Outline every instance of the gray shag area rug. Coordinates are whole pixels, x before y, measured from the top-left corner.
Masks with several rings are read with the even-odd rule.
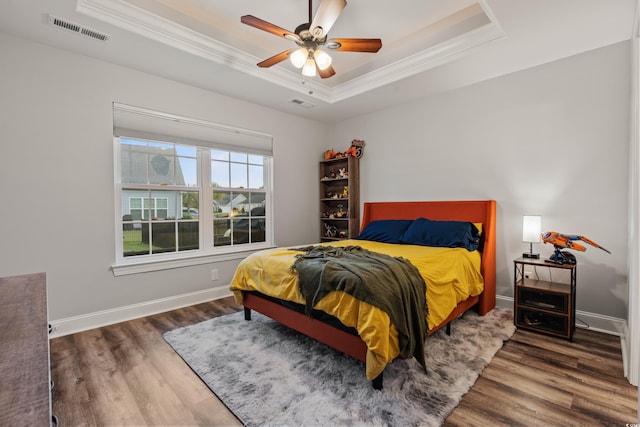
[[[374,390],[365,376],[365,364],[294,331],[254,311],[251,321],[245,321],[242,312],[215,318],[166,333],[165,339],[229,409],[247,426],[311,426],[357,425],[438,426],[442,424],[496,353],[515,331],[511,310],[497,308],[484,317],[470,311],[452,323],[452,335],[448,336],[441,330],[426,339],[425,350],[428,372],[424,373],[416,361],[399,359],[386,367],[384,374],[384,390]]]

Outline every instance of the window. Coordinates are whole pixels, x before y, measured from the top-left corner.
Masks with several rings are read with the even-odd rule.
[[[265,242],[265,217],[266,195],[264,185],[264,158],[260,156],[216,150],[211,150],[211,184],[213,188],[214,223],[214,246],[220,246],[247,243]]]
[[[140,131],[114,126],[116,169],[117,227],[116,234],[116,264],[123,264],[169,260],[258,249],[271,246],[271,155],[261,150],[239,144],[232,138],[231,143],[220,143],[220,135],[216,133],[214,142],[194,139],[187,133],[186,137],[173,135],[185,131],[157,134],[148,130]],[[162,113],[155,124],[164,125],[167,120]],[[114,125],[119,121],[114,103]],[[131,110],[125,109],[127,118],[132,115]]]

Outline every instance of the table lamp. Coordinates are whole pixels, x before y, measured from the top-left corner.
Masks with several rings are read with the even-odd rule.
[[[523,258],[537,259],[541,258],[539,253],[533,253],[532,248],[532,243],[541,243],[541,216],[537,215],[524,215],[523,218],[523,242],[528,242],[530,245],[530,249],[528,253],[523,253]]]

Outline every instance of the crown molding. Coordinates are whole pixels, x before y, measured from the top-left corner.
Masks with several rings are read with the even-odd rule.
[[[300,74],[281,67],[274,67],[267,69],[258,68],[255,64],[261,60],[252,55],[129,3],[124,0],[77,0],[76,11],[144,37],[214,62],[225,65],[235,70],[303,94],[313,93],[314,99],[332,104],[414,75],[423,72],[457,58],[477,47],[500,38],[505,35],[484,1],[480,2],[482,9],[490,19],[491,23],[422,51],[333,87],[313,79],[301,80]]]
[[[233,69],[304,94],[313,89],[315,97],[326,102],[331,102],[331,93],[326,87],[310,80],[301,85],[300,75],[281,68],[276,68],[267,70],[258,68],[255,64],[261,60],[252,55],[155,14],[121,0],[78,0],[75,8],[78,12],[139,35],[211,61],[228,66]]]
[[[469,52],[470,50],[505,36],[505,34],[500,27],[494,24],[489,24],[417,53],[353,79],[334,88],[333,102],[337,102],[360,94],[365,92],[415,75],[456,59]]]

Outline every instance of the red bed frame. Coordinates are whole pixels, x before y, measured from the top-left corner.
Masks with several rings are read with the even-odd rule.
[[[364,204],[362,229],[371,221],[385,219],[414,219],[422,217],[434,220],[450,220],[467,221],[483,224],[482,237],[481,270],[484,280],[484,289],[482,294],[461,302],[443,322],[429,331],[429,335],[445,326],[475,305],[479,314],[483,316],[495,307],[496,297],[496,269],[495,265],[496,255],[496,204],[494,200],[483,200],[479,201],[427,201],[405,202],[370,202]],[[366,361],[367,347],[360,337],[349,333],[252,293],[245,292],[243,298],[245,317],[249,321],[251,310],[255,310],[287,326],[364,362]],[[382,374],[372,382],[375,388],[382,388]]]

